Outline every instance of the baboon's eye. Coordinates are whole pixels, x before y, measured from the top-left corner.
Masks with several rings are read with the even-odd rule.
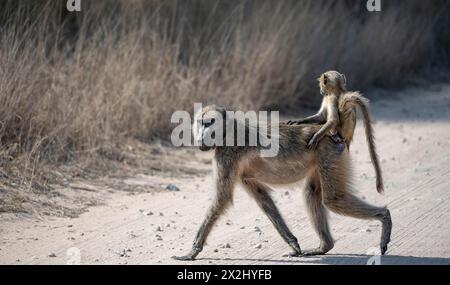
[[[208,121],[210,122],[204,122],[204,126],[207,127],[209,127],[215,123],[215,119],[213,118]]]
[[[323,78],[323,83],[326,85],[328,81],[328,79],[325,75]]]

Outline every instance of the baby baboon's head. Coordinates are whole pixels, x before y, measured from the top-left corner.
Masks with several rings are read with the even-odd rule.
[[[345,75],[340,73],[336,71],[328,71],[324,73],[318,78],[320,90],[321,94],[324,95],[331,93],[340,93],[346,91],[346,85],[347,81]]]

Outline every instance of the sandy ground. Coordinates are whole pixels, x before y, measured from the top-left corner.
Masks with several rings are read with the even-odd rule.
[[[381,258],[381,264],[450,264],[450,85],[437,85],[427,90],[419,89],[404,90],[408,95],[395,93],[387,94],[372,104],[373,115],[377,120],[375,126],[377,143],[384,173],[386,192],[384,196],[376,194],[373,170],[368,154],[362,126],[359,122],[351,152],[354,163],[355,185],[358,195],[371,202],[380,205],[387,204],[391,210],[393,225],[392,239],[387,255]],[[180,188],[180,192],[165,192],[131,195],[120,191],[110,194],[103,205],[93,207],[77,218],[25,218],[19,215],[4,214],[0,216],[0,264],[172,264],[181,263],[169,257],[188,253],[195,234],[209,204],[212,193],[210,175],[201,174],[182,177],[164,177],[141,175],[127,180],[127,184],[148,185],[174,183]],[[291,249],[283,241],[265,216],[241,189],[236,189],[234,205],[213,229],[207,244],[195,264],[366,264],[371,256],[372,250],[378,248],[380,227],[377,222],[363,221],[331,214],[331,227],[336,242],[334,249],[324,256],[293,258],[281,257]],[[303,249],[315,248],[319,242],[306,216],[302,195],[302,184],[274,191],[273,197]],[[211,154],[197,153],[191,157],[194,162],[192,169],[210,167],[207,162]]]

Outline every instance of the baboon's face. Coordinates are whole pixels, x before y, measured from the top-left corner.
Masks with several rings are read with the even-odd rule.
[[[327,92],[327,84],[329,83],[328,80],[327,76],[324,74],[323,74],[318,78],[319,84],[320,92],[322,96],[325,96]]]
[[[344,91],[346,90],[346,80],[345,75],[342,74],[336,71],[328,71],[320,76],[318,80],[321,94],[325,96],[327,94],[331,92],[335,92]]]
[[[193,131],[194,140],[195,140],[201,151],[207,151],[215,148],[215,140],[217,132],[223,132],[223,115],[225,112],[223,109],[215,106],[206,106],[194,116]]]

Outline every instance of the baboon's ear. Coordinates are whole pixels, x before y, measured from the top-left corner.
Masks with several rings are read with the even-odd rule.
[[[217,110],[222,113],[226,112],[226,108],[221,106],[217,106]]]
[[[220,115],[222,118],[223,119],[227,118],[226,117],[226,108],[225,108],[221,106],[215,106],[215,111],[220,114]]]
[[[217,106],[216,109],[224,118],[226,113],[226,108],[221,106]]]
[[[347,81],[346,76],[343,74],[341,74],[341,80],[342,78],[341,83],[341,87],[344,91],[346,89]]]

